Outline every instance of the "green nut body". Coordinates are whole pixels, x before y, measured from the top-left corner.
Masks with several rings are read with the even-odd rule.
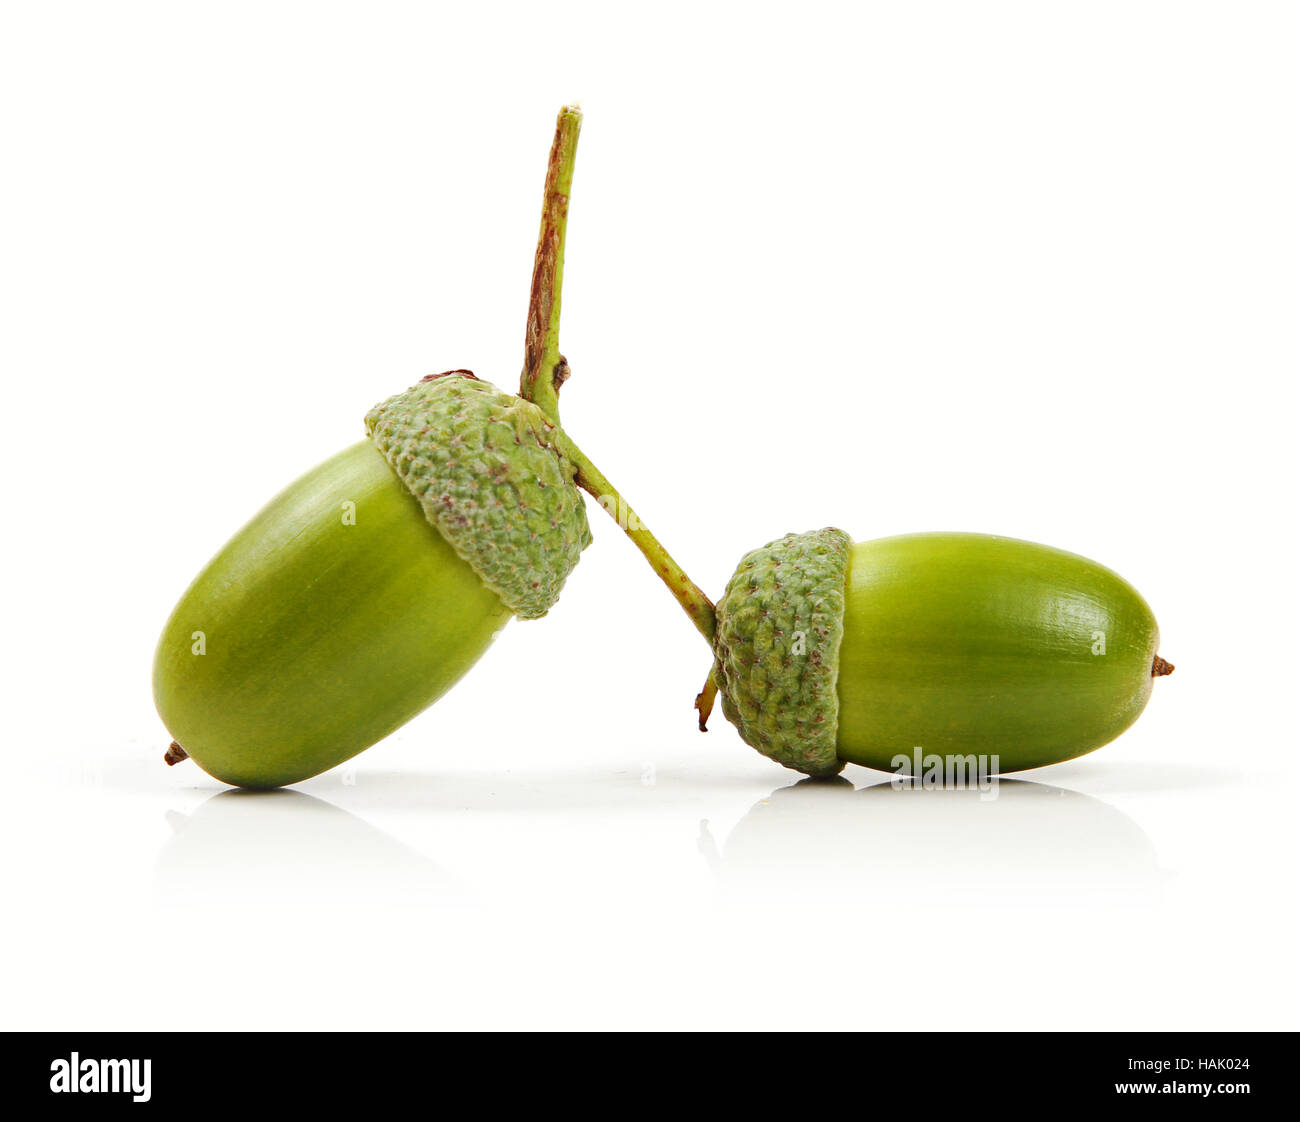
[[[1077,555],[1031,543],[987,535],[931,533],[858,543],[852,547],[846,590],[844,636],[840,650],[838,755],[849,762],[892,771],[894,755],[920,746],[926,753],[998,755],[1001,771],[1024,770],[1076,757],[1112,741],[1139,717],[1151,694],[1159,634],[1153,612],[1134,588],[1111,570]]]
[[[438,699],[476,662],[512,615],[536,619],[551,607],[590,536],[572,465],[555,447],[556,428],[537,407],[460,370],[432,377],[374,407],[365,419],[370,437],[313,469],[278,495],[221,550],[187,590],[165,626],[154,660],[153,685],[157,711],[183,751],[216,778],[241,787],[277,787],[310,777],[340,763],[380,740]]]
[[[277,787],[307,778],[340,763],[383,738],[438,699],[477,661],[512,614],[441,536],[371,442],[364,439],[294,481],[239,531],[195,579],[165,625],[154,662],[153,685],[157,709],[170,733],[205,771],[228,783],[249,787]]]
[[[832,774],[848,762],[895,771],[900,755],[983,756],[1001,773],[1033,768],[1077,757],[1113,740],[1138,718],[1151,695],[1153,675],[1173,669],[1157,658],[1158,628],[1150,608],[1134,588],[1112,571],[1083,557],[1033,543],[979,534],[925,533],[854,544],[840,530],[784,538],[746,556],[718,606],[717,665],[724,710],[748,742],[779,761],[811,774]],[[818,619],[819,612],[831,625],[802,631],[796,621]],[[799,751],[805,745],[820,745],[816,754]]]

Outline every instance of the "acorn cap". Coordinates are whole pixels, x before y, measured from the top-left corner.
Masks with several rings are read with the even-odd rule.
[[[511,610],[523,619],[541,618],[552,607],[582,550],[592,541],[583,499],[574,481],[575,466],[551,443],[557,428],[536,405],[478,379],[466,370],[432,376],[375,406],[365,417],[367,433],[394,471],[420,503],[428,520]]]
[[[837,677],[845,607],[845,591],[852,540],[843,530],[828,528],[776,540],[745,555],[716,606],[715,665],[723,711],[748,744],[781,764],[813,776],[833,776],[845,766],[836,754],[838,719]]]

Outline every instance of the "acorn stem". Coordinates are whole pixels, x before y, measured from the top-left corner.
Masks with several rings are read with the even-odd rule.
[[[712,712],[718,692],[718,688],[716,666],[711,670],[703,688],[696,698],[694,706],[698,714],[698,727],[701,732],[707,732],[707,722]]]
[[[582,115],[576,106],[565,106],[559,112],[546,175],[542,216],[532,278],[525,341],[525,360],[520,382],[520,396],[538,406],[553,421],[559,421],[558,390],[568,375],[568,367],[560,353],[558,340],[568,208]]]
[[[715,627],[714,605],[642,522],[612,485],[559,426],[558,390],[570,373],[567,362],[560,353],[558,342],[565,245],[569,201],[582,116],[576,106],[566,106],[559,112],[547,170],[541,223],[532,279],[525,342],[525,361],[520,383],[520,397],[536,404],[556,426],[554,442],[576,467],[575,482],[594,497],[638,548],[711,646]]]
[[[637,547],[711,647],[716,626],[714,604],[691,579],[626,502],[617,490],[562,429],[557,427],[553,437],[557,446],[577,469],[575,480],[579,487],[590,493]]]

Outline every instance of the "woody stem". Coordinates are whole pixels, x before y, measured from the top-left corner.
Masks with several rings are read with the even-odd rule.
[[[525,343],[525,360],[520,382],[520,396],[536,404],[554,423],[559,421],[558,390],[567,376],[567,366],[559,350],[559,329],[567,216],[582,115],[575,106],[565,106],[559,113],[547,168],[542,215],[531,285]]]

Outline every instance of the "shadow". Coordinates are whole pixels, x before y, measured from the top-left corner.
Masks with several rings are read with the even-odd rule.
[[[725,888],[796,882],[821,888],[831,881],[841,890],[857,886],[888,899],[937,897],[1013,897],[1031,902],[1099,894],[1147,896],[1159,891],[1164,878],[1148,836],[1129,816],[1099,799],[1071,790],[1029,781],[1000,779],[994,798],[978,790],[894,788],[889,781],[858,789],[842,776],[830,781],[809,779],[778,789],[752,807],[719,847],[703,822],[699,846]]]
[[[263,792],[231,789],[210,796],[190,816],[168,811],[167,820],[174,833],[159,855],[155,877],[156,892],[163,903],[197,903],[218,908],[230,905],[322,910],[350,910],[371,903],[423,906],[469,903],[465,888],[419,853],[339,807],[301,792],[283,789]]]
[[[358,770],[345,780],[337,770],[306,781],[304,787],[356,812],[417,812],[423,814],[472,810],[481,813],[571,813],[585,811],[630,811],[644,808],[650,795],[703,804],[720,793],[734,794],[738,785],[735,776],[682,766],[655,767],[649,774],[642,763],[593,761],[589,767],[561,769],[520,769],[425,772],[420,771]]]
[[[1091,794],[1104,795],[1157,794],[1180,794],[1187,791],[1223,790],[1240,785],[1245,779],[1242,771],[1222,766],[1201,766],[1179,762],[1175,763],[1135,761],[1120,767],[1086,756],[1053,766],[1053,776],[1073,785],[1086,786]]]

